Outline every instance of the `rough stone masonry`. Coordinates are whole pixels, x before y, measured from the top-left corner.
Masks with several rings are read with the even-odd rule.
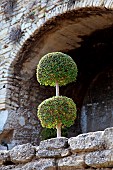
[[[86,170],[84,169],[93,170],[112,170],[113,168],[113,151],[112,153],[113,147],[113,128],[108,128],[103,131],[92,132],[79,135],[76,137],[69,138],[69,139],[64,137],[56,138],[52,138],[47,140],[41,141],[39,146],[33,146],[33,145],[29,143],[22,145],[18,145],[16,146],[12,149],[8,151],[6,150],[1,150],[0,153],[0,170],[10,170],[8,169],[17,170],[22,170],[20,169],[27,170],[60,170],[72,170],[79,169]]]
[[[18,144],[24,144],[28,142],[35,144],[40,142],[39,136],[41,129],[41,127],[36,115],[37,106],[46,98],[54,95],[54,89],[49,88],[48,87],[46,91],[44,87],[40,87],[36,81],[35,74],[36,66],[41,57],[45,54],[49,52],[56,51],[62,51],[66,52],[80,47],[80,42],[82,42],[82,38],[77,35],[85,36],[83,35],[89,35],[97,29],[105,28],[113,24],[113,0],[77,0],[73,1],[69,0],[33,0],[32,2],[29,0],[1,0],[0,3],[0,142],[6,142],[10,148]],[[7,159],[10,159],[9,152],[0,154]],[[75,159],[77,159],[81,162],[81,166],[87,163],[82,162],[79,158],[74,155]],[[103,154],[109,154],[106,150]],[[59,166],[61,164],[60,159],[58,162]],[[62,32],[65,32],[65,36],[63,36]],[[88,166],[92,163],[87,162]],[[60,150],[57,150],[58,154],[59,154]],[[82,155],[81,159],[84,157]],[[90,157],[90,153],[88,156]]]

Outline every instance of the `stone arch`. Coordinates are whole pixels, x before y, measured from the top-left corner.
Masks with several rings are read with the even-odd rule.
[[[29,54],[27,52],[30,46],[31,47],[32,46],[34,39],[34,37],[36,37],[41,40],[38,41],[40,45],[40,41],[44,41],[40,39],[40,36],[43,36],[43,32],[44,32],[51,30],[55,27],[59,29],[60,23],[59,25],[59,20],[63,20],[61,18],[65,17],[69,19],[70,13],[77,18],[75,22],[79,23],[81,19],[79,19],[83,16],[83,18],[87,18],[92,15],[92,18],[95,13],[98,17],[99,13],[102,13],[102,15],[106,15],[105,17],[109,14],[103,27],[110,26],[111,24],[112,9],[113,3],[110,1],[100,1],[96,2],[93,0],[89,0],[91,1],[84,0],[86,1],[64,1],[57,4],[59,5],[57,5],[53,3],[52,5],[53,5],[52,9],[48,11],[47,8],[44,12],[44,17],[41,17],[43,18],[37,20],[37,25],[33,26],[32,28],[32,32],[30,29],[31,27],[28,27],[25,32],[25,35],[21,38],[20,43],[16,43],[13,47],[10,54],[10,63],[7,75],[12,75],[14,71],[13,67],[21,57],[22,60],[24,58],[25,60],[25,55]],[[76,41],[75,39],[76,45],[74,44],[75,47],[79,46],[79,44],[81,40],[81,38],[76,36]],[[6,95],[6,107],[9,108],[10,108],[10,103],[7,97],[8,92]],[[92,32],[96,30],[95,26],[96,24],[95,22],[94,24],[94,28],[85,34],[89,34]],[[80,29],[84,29],[84,26],[85,28],[87,22],[85,23],[83,23],[83,27]],[[100,29],[101,29],[102,25],[100,24],[97,29]],[[28,24],[24,22],[22,22],[23,25]],[[85,14],[85,16],[80,14],[80,13]],[[68,48],[63,51],[65,51],[69,48],[67,47],[65,48]],[[46,2],[48,3],[52,2],[50,1]],[[32,25],[32,23],[29,23],[29,25]],[[97,21],[98,20],[100,19],[97,17]],[[36,53],[37,52],[34,52],[34,56]],[[43,55],[43,53],[39,55]],[[49,50],[52,51],[53,49]],[[11,87],[10,85],[9,90]],[[110,11],[108,11],[109,8]],[[11,92],[10,90],[9,94]],[[91,12],[92,14],[89,13]],[[101,19],[104,17],[100,18]],[[50,27],[48,26],[51,25]]]
[[[19,47],[16,53],[16,56],[12,55],[18,45],[18,42],[15,46],[13,52],[13,49],[11,55],[12,57],[12,61],[9,68],[9,73],[11,74],[15,74],[15,68],[20,69],[21,71],[21,78],[25,73],[26,78],[28,78],[32,77],[32,74],[36,68],[36,60],[38,64],[40,57],[49,52],[58,51],[67,52],[75,49],[80,47],[84,36],[89,35],[97,30],[99,30],[111,27],[113,23],[112,22],[112,10],[110,11],[103,9],[95,8],[97,9],[89,8],[87,10],[85,8],[75,11],[73,10],[59,16],[55,17],[52,18],[40,27],[36,29],[32,35],[30,35],[28,39],[23,42],[22,46]],[[69,33],[69,29],[72,29],[72,33],[71,30]],[[31,68],[27,70],[26,68]],[[19,63],[23,63],[23,65],[21,64]],[[62,33],[65,32],[65,34]],[[51,36],[51,38],[48,37]],[[55,39],[56,41],[53,40]],[[13,68],[12,70],[10,69]]]
[[[113,4],[112,1],[107,1],[105,0],[101,1],[97,1],[97,2],[94,0],[87,1],[87,0],[82,1],[76,0],[78,1],[73,0],[69,1],[64,1],[57,4],[59,5],[57,5],[53,2],[52,6],[53,5],[51,10],[45,9],[44,14],[43,12],[43,16],[40,20],[38,17],[36,21],[38,25],[32,26],[32,31],[30,30],[31,28],[30,26],[35,23],[31,21],[30,22],[25,33],[26,35],[21,38],[20,43],[16,43],[13,47],[10,55],[11,59],[10,65],[14,65],[18,58],[24,50],[23,50],[25,46],[23,46],[27,43],[29,43],[29,39],[33,41],[34,41],[32,37],[33,37],[38,34],[40,34],[40,31],[47,25],[53,20],[57,17],[63,16],[64,14],[64,17],[69,18],[68,15],[68,13],[73,12],[75,12],[78,19],[80,15],[79,11],[80,12],[86,12],[87,17],[89,14],[90,16],[90,10],[95,13],[97,12],[97,15],[101,12],[109,13],[109,9],[111,12],[113,8]],[[27,24],[24,20],[21,24],[25,25],[26,24]],[[52,1],[47,0],[49,1],[44,3],[48,3],[47,4]],[[41,6],[41,1],[40,4]],[[79,13],[78,15],[76,14]],[[77,22],[79,22],[78,20]],[[109,20],[108,21],[109,23]],[[54,24],[55,26],[55,23]]]
[[[25,39],[20,41],[21,45],[17,43],[11,53],[12,60],[9,69],[10,73],[10,68],[14,68],[11,70],[11,74],[13,74],[13,82],[9,83],[8,88],[11,89],[6,95],[7,100],[9,101],[8,104],[9,109],[11,110],[9,114],[8,120],[4,127],[6,129],[13,126],[9,122],[9,121],[13,115],[17,118],[19,114],[19,119],[14,122],[15,123],[16,121],[20,123],[19,127],[20,131],[25,133],[20,133],[18,137],[16,130],[13,136],[14,140],[18,143],[18,141],[24,143],[27,141],[31,141],[36,140],[40,127],[39,123],[37,123],[36,114],[34,115],[32,113],[34,108],[36,113],[36,104],[40,102],[43,99],[49,96],[54,94],[54,89],[48,88],[49,93],[45,94],[45,89],[43,86],[42,88],[37,85],[36,84],[35,72],[36,66],[41,56],[42,56],[46,53],[54,51],[60,51],[71,54],[71,51],[75,50],[80,48],[82,41],[84,41],[83,37],[87,35],[88,36],[93,32],[99,29],[104,29],[108,27],[112,26],[112,10],[107,10],[103,8],[102,9],[98,8],[87,8],[89,9],[82,8],[84,3],[80,6],[77,7],[78,1],[76,1],[74,6],[70,6],[71,10],[67,10],[68,12],[66,13],[66,8],[64,8],[64,15],[61,11],[61,14],[56,17],[57,13],[53,12],[53,18],[47,17],[48,20],[39,27],[34,29],[33,33]],[[36,92],[31,90],[35,88],[38,93],[39,89],[42,94],[42,98],[37,97],[39,101],[36,103],[37,98],[36,95],[34,100],[32,97]],[[30,118],[33,118],[34,122],[32,123],[29,135],[28,134],[27,124],[25,124],[25,121],[30,122]],[[73,87],[73,85],[69,85],[69,87],[65,89],[62,89],[62,93],[67,93],[69,88]],[[24,135],[29,137],[25,141],[21,140]],[[31,104],[35,99],[35,105],[31,110]],[[31,140],[31,134],[34,130],[34,133]],[[26,113],[27,117],[23,117]],[[21,105],[22,102],[26,105]],[[60,10],[62,11],[62,9],[60,5]],[[76,100],[77,96],[73,98]],[[59,8],[59,7],[55,7],[55,9]],[[77,10],[73,10],[74,7]],[[20,96],[21,92],[23,94]],[[81,102],[83,99],[81,97]],[[29,90],[30,96],[28,93]],[[36,128],[35,131],[33,128]],[[36,125],[34,127],[32,125]],[[78,84],[79,87],[79,81]],[[75,91],[72,92],[75,93]],[[76,56],[75,59],[76,61]],[[26,95],[26,100],[25,98]],[[36,142],[38,141],[33,141]]]

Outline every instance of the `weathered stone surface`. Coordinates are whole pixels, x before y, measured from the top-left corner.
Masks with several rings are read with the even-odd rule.
[[[55,165],[55,160],[53,159],[40,159],[39,161],[35,161],[35,162],[28,163],[20,168],[16,169],[17,170],[23,170],[21,169],[26,170],[47,170],[45,169],[52,170],[56,170]]]
[[[11,129],[13,130],[13,133],[11,137],[9,136],[10,134],[9,132],[7,135],[8,140],[4,138],[4,140],[6,140],[8,144],[8,146],[13,142],[13,144],[15,140],[16,141],[14,145],[13,146],[13,147],[18,144],[22,144],[29,143],[32,141],[32,143],[36,145],[37,144],[39,143],[38,138],[37,136],[40,130],[40,123],[38,123],[36,116],[31,112],[26,109],[21,109],[23,108],[18,109],[15,113],[14,109],[13,111],[9,111],[7,121],[4,126],[4,130]],[[37,123],[37,127],[36,125]],[[13,136],[13,140],[12,139]],[[25,94],[24,95],[25,97]]]
[[[107,167],[105,168],[112,167],[113,165],[113,150],[105,150],[101,151],[98,151],[92,152],[86,155],[85,158],[85,163],[89,166],[97,168],[102,168]]]
[[[83,137],[87,135],[86,134],[82,134],[80,135],[76,136],[78,137],[73,137],[68,140],[68,144],[69,144],[72,152],[74,152],[81,151],[85,149],[85,142],[84,141],[85,137]]]
[[[45,157],[43,158],[48,157],[61,157],[62,149],[60,149],[54,150],[56,149],[52,150],[54,149],[50,150],[44,150],[42,149],[41,151],[40,149],[36,155],[36,156],[41,158]]]
[[[84,158],[84,154],[74,154],[76,155],[72,155],[64,158],[59,159],[57,163],[58,163],[58,167],[68,167],[81,168],[85,168],[86,166]]]
[[[5,111],[1,111],[0,114],[0,130],[3,130],[4,125],[6,122],[8,115],[8,111],[6,109]],[[0,101],[1,103],[1,98]]]
[[[46,157],[62,157],[64,154],[65,156],[69,155],[69,149],[65,149],[67,146],[68,148],[68,139],[64,137],[59,137],[61,138],[54,138],[42,141],[40,143],[38,150],[38,152],[36,152],[36,157],[43,157],[41,158]]]
[[[36,153],[36,157],[41,157],[39,158],[43,157],[41,158],[46,157],[44,158],[52,157],[56,158],[60,157],[64,157],[70,155],[70,153],[69,149],[48,149],[50,150],[43,149],[45,150],[41,149]]]
[[[104,139],[106,144],[106,148],[109,149],[113,149],[113,127],[105,129],[104,134]]]
[[[61,138],[52,138],[47,140],[41,141],[39,146],[39,150],[44,149],[49,149],[47,150],[51,149],[49,150],[55,149],[66,148],[68,145],[68,139],[64,137],[59,137]]]
[[[94,151],[92,150],[81,150],[81,153],[74,153],[70,152],[70,148],[61,148],[67,145],[62,145],[58,143],[56,144],[54,150],[52,144],[52,149],[50,143],[49,144],[47,148],[49,149],[40,149],[39,150],[40,146],[32,146],[30,143],[22,145],[16,146],[11,150],[9,151],[0,151],[0,170],[10,170],[8,169],[17,170],[22,170],[20,169],[27,170],[57,170],[55,169],[62,170],[75,170],[79,169],[86,170],[84,169],[90,170],[94,170],[92,169],[99,170],[112,170],[113,164],[113,149],[105,150],[103,150],[103,147],[98,148],[100,149],[99,151],[95,151],[95,147],[94,146]],[[88,134],[91,137],[86,139],[87,142],[84,145],[88,143],[89,148],[89,144],[92,140],[90,138],[93,137]],[[8,161],[11,163],[17,163],[13,166],[4,166],[7,165]],[[98,135],[97,136],[102,133],[98,132],[97,131]],[[47,139],[44,143],[48,142],[48,140]],[[51,140],[55,140],[55,137],[54,139]]]
[[[2,145],[0,145],[0,150],[7,150],[7,147]]]
[[[16,6],[13,10],[11,14],[10,20],[6,21],[6,14],[2,5],[2,0],[0,3],[0,30],[1,28],[0,37],[0,70],[2,65],[6,73],[7,70],[7,74],[1,73],[0,75],[4,80],[4,74],[7,80],[10,76],[11,77],[10,81],[8,80],[6,84],[7,84],[6,92],[3,99],[4,103],[0,103],[0,109],[6,109],[16,110],[21,107],[28,108],[32,110],[31,112],[36,115],[36,111],[37,105],[44,99],[39,96],[32,97],[35,95],[30,92],[32,88],[36,93],[41,94],[40,89],[36,90],[34,80],[34,71],[38,62],[40,57],[44,54],[55,50],[58,51],[69,51],[78,47],[80,47],[82,39],[79,37],[89,36],[93,32],[99,29],[113,25],[112,16],[112,12],[104,9],[104,6],[108,8],[112,9],[113,5],[112,0],[78,0],[74,1],[70,0],[54,0],[56,1],[48,0],[33,0],[32,2],[29,0],[16,0]],[[49,31],[49,27],[51,28],[52,32],[51,36],[46,36],[44,32],[41,36],[41,34],[37,34],[38,30],[45,30],[46,24],[49,20],[54,20],[54,16],[63,16],[63,14],[67,12],[67,15],[72,12],[72,15],[74,10],[78,13],[71,19],[69,15],[66,22],[61,22],[66,19],[64,16],[62,21],[61,18],[58,22],[58,25],[61,30],[57,31],[57,23],[51,24],[45,32]],[[23,33],[20,42],[12,44],[9,40],[9,29],[17,24],[21,24]],[[19,133],[18,128],[14,132],[15,136],[12,134],[12,138],[19,141],[20,143],[25,135],[27,142],[30,142],[30,138],[24,130]],[[18,119],[20,126],[27,128],[27,132],[29,132],[28,119],[23,116]],[[42,39],[52,38],[53,36],[53,40],[45,41],[41,45]],[[81,10],[79,16],[79,9],[83,9],[83,14],[81,17]],[[40,130],[36,129],[36,123],[34,130],[39,134]],[[12,123],[13,125],[13,129],[16,129],[17,125]],[[20,69],[16,65],[19,60]],[[90,20],[89,15],[94,13]],[[87,7],[91,7],[91,11],[87,9]],[[104,10],[106,14],[104,18],[103,14]],[[26,62],[30,65],[26,68]],[[26,89],[23,89],[23,85],[24,83]],[[16,79],[17,74],[20,80]],[[24,69],[25,74],[21,74]],[[48,97],[45,93],[43,97]],[[9,88],[12,92],[8,93]],[[93,7],[99,7],[98,10]],[[52,30],[54,24],[55,30]],[[20,71],[18,73],[14,72],[18,70]],[[32,39],[27,40],[30,36]],[[3,125],[5,120],[0,124]],[[33,56],[37,56],[35,60]],[[32,138],[32,142],[34,142],[34,138]],[[25,83],[22,82],[25,78]],[[21,92],[25,93],[22,96]],[[28,56],[27,61],[26,58],[27,54]],[[10,74],[8,71],[12,70]],[[27,50],[30,49],[31,53]],[[98,15],[98,11],[101,15]],[[29,85],[25,84],[29,82]],[[9,119],[6,121],[9,123]],[[101,7],[102,11],[99,9]],[[70,21],[68,23],[69,17]],[[41,39],[36,38],[41,37]],[[28,78],[26,81],[26,76]],[[55,32],[55,35],[52,34]],[[109,14],[111,13],[111,17]],[[65,26],[67,27],[65,30]],[[59,32],[59,34],[56,33]]]
[[[9,169],[13,170],[17,170],[18,168],[19,167],[14,165],[11,165],[7,166],[0,166],[0,170],[11,170]]]
[[[31,144],[27,143],[27,144],[15,146],[13,149],[9,151],[11,161],[15,163],[25,163],[31,161],[35,155],[35,150],[33,146]]]
[[[88,133],[86,137],[85,138],[85,150],[88,151],[100,150],[101,148],[101,150],[105,148],[105,145],[103,137],[103,131],[99,131],[95,132],[92,132]]]
[[[65,157],[71,155],[71,153],[70,149],[63,149],[61,153],[61,157]]]
[[[97,131],[99,132],[92,132],[84,134],[78,135],[77,137],[73,137],[68,140],[68,144],[70,145],[71,150],[74,154],[74,152],[89,151],[93,151],[96,150],[103,149],[105,144],[103,138],[103,132],[101,131]]]
[[[0,165],[1,165],[6,162],[10,160],[9,155],[9,151],[2,150],[4,151],[0,150]]]

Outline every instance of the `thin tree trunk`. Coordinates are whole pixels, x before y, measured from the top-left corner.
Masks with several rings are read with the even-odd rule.
[[[56,82],[56,96],[59,96],[59,85],[57,81]]]
[[[57,124],[56,128],[57,130],[57,138],[60,137],[61,137],[61,123]]]
[[[56,128],[57,130],[57,138],[60,137],[61,137],[61,123],[57,124]],[[56,82],[56,96],[59,96],[59,85],[57,81]]]

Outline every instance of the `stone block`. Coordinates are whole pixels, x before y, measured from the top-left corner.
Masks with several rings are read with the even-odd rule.
[[[36,155],[38,157],[42,158],[55,157],[61,157],[60,154],[61,156],[62,149],[56,149],[52,150],[54,149],[50,150],[48,150],[44,149],[46,150],[41,149],[41,151],[40,149]]]
[[[6,162],[10,160],[9,156],[9,152],[4,150],[0,150],[0,165],[1,165]]]
[[[104,149],[105,145],[104,147],[105,143],[103,139],[103,132],[101,131],[97,131],[99,132],[92,132],[84,134],[78,135],[77,137],[73,137],[68,140],[68,144],[70,145],[70,148],[73,153],[85,151],[87,152],[88,151],[94,151],[102,149]]]
[[[87,151],[102,150],[105,148],[105,143],[103,137],[103,131],[99,131],[95,132],[92,132],[88,133],[86,137],[85,138],[85,150]]]
[[[35,148],[30,144],[29,143],[25,144],[16,146],[11,150],[9,151],[10,157],[12,162],[17,163],[26,163],[32,160],[35,155]]]
[[[113,150],[104,150],[102,151],[97,151],[89,153],[85,156],[85,163],[89,166],[96,168],[105,168],[112,167],[113,165]]]
[[[37,152],[36,153],[36,157],[40,157],[43,158],[48,157],[46,158],[51,157],[63,157],[63,155],[66,156],[70,154],[70,153],[69,149],[65,149],[67,146],[68,148],[68,139],[64,137],[60,137],[62,138],[54,138],[42,141],[41,142],[39,146],[39,148]]]
[[[54,170],[56,170],[55,165],[55,160],[53,159],[41,159],[38,161],[28,163],[20,168],[16,170],[23,170],[21,169],[26,170],[51,170],[49,169]]]
[[[107,149],[112,149],[113,147],[113,127],[105,129],[104,133],[103,136],[104,134],[104,139],[106,146]]]
[[[18,168],[15,168],[15,165],[9,165],[7,166],[0,166],[0,170],[18,170]]]
[[[49,150],[43,149],[45,150],[42,149],[40,150],[38,150],[37,154],[36,152],[36,157],[45,158],[51,158],[51,157],[55,158],[64,157],[70,155],[70,153],[69,149],[55,149]]]
[[[109,9],[110,7],[111,9],[111,4],[113,1],[111,0],[107,0],[106,2],[105,0],[104,6]]]
[[[64,158],[62,158],[57,161],[58,167],[71,167],[78,168],[82,168],[82,169],[86,167],[86,165],[84,159],[84,154],[75,154]]]
[[[70,148],[72,152],[79,152],[84,150],[85,146],[84,137],[85,139],[84,134],[80,134],[82,135],[78,135],[77,137],[73,137],[68,140],[68,144],[70,145]],[[85,135],[86,135],[86,134],[85,133]]]
[[[39,150],[44,149],[50,150],[55,149],[67,148],[68,146],[68,139],[64,137],[59,137],[61,138],[53,138],[45,140],[40,142],[39,149]]]

